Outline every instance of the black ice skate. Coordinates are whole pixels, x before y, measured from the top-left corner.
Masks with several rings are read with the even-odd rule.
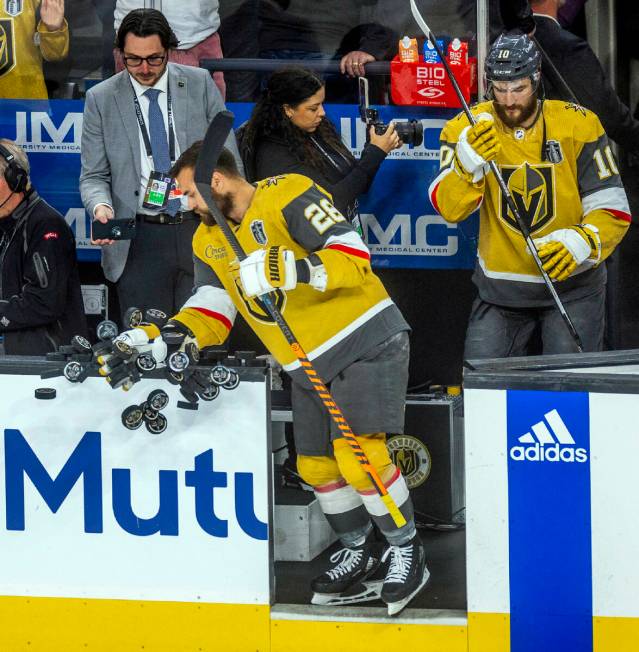
[[[370,535],[363,545],[351,548],[345,547],[330,556],[330,562],[334,565],[325,572],[312,580],[311,587],[314,593],[311,603],[318,605],[340,605],[371,601],[379,599],[381,590],[382,580],[372,582],[366,580],[373,574],[380,564],[380,557]]]
[[[381,597],[388,607],[388,616],[397,615],[409,602],[412,598],[424,588],[430,575],[425,563],[425,552],[420,539],[417,535],[408,544],[401,546],[390,546],[383,555],[382,562],[390,557],[389,567],[381,593]]]

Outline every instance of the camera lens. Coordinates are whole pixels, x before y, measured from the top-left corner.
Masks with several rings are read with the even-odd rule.
[[[408,120],[404,121],[395,122],[395,127],[398,135],[404,144],[418,146],[423,143],[423,126],[419,120]]]

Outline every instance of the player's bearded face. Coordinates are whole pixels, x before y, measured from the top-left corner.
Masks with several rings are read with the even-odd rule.
[[[232,194],[229,192],[219,192],[211,188],[211,194],[216,204],[221,212],[225,217],[229,217],[233,211],[234,203]],[[216,224],[212,215],[207,211],[206,215],[202,214],[201,218],[205,225],[212,226]]]
[[[535,113],[537,108],[537,96],[536,89],[530,80],[526,79],[508,84],[494,84],[492,89],[494,98],[494,108],[500,120],[509,128],[515,128],[526,124]]]

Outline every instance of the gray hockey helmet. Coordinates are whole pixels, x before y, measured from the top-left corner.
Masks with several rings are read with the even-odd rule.
[[[484,70],[487,81],[502,81],[507,82],[529,77],[537,83],[540,75],[541,55],[534,41],[527,35],[517,29],[501,34],[492,45],[485,60]]]

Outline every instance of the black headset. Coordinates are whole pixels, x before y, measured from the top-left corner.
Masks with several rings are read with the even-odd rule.
[[[0,154],[7,164],[3,174],[8,187],[12,193],[19,193],[25,191],[27,187],[29,179],[29,173],[16,161],[15,157],[5,146],[0,143]]]

